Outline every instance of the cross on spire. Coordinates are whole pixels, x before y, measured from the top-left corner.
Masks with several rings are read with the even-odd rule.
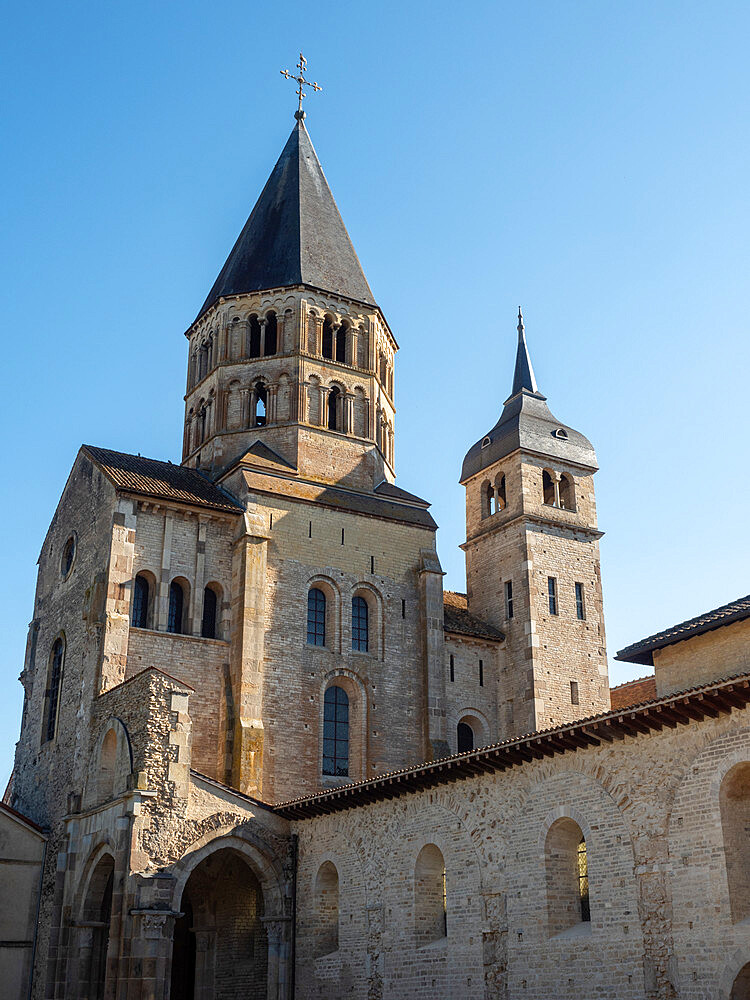
[[[314,92],[322,91],[322,88],[315,82],[307,81],[304,75],[307,65],[307,61],[300,51],[300,58],[297,67],[300,75],[296,76],[288,70],[280,70],[281,74],[287,79],[291,79],[298,83],[297,95],[298,97],[298,109],[295,113],[295,117],[298,121],[304,119],[305,113],[302,108],[302,101],[307,96],[304,90],[304,86],[311,87]]]

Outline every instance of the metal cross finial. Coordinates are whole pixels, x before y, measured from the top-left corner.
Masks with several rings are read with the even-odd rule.
[[[301,52],[300,57],[297,67],[299,71],[298,77],[286,70],[279,71],[287,79],[291,79],[298,83],[297,95],[298,97],[298,109],[295,113],[295,118],[302,121],[305,117],[305,113],[302,108],[302,101],[307,96],[303,89],[305,86],[310,87],[315,93],[323,89],[315,82],[309,82],[304,76],[304,72],[308,63]]]
[[[524,326],[522,312],[521,308],[519,305],[518,316],[518,326],[517,328],[520,335],[524,332]]]

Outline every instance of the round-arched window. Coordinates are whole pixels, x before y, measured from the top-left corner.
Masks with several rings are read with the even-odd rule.
[[[61,573],[64,579],[70,574],[75,560],[76,550],[76,540],[75,535],[71,535],[66,542],[63,548],[61,559]]]

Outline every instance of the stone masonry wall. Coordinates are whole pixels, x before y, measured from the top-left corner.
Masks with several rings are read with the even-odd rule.
[[[679,691],[750,671],[750,620],[737,622],[653,652],[657,690],[660,697]]]
[[[459,995],[480,1000],[581,1000],[665,1000],[679,996],[727,1000],[735,974],[750,957],[750,927],[731,923],[718,794],[723,775],[738,761],[750,761],[750,709],[529,764],[493,775],[473,777],[439,788],[295,823],[299,840],[297,980],[300,998],[452,998]],[[592,920],[550,938],[545,873],[545,838],[550,826],[561,817],[573,818],[586,836]],[[426,843],[438,846],[446,862],[447,936],[420,948],[415,945],[414,870],[416,857]],[[326,860],[336,865],[339,877],[339,947],[335,952],[315,957],[316,874]]]

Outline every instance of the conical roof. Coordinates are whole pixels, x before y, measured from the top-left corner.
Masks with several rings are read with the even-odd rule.
[[[543,455],[595,469],[598,465],[594,448],[585,436],[567,425],[561,424],[549,409],[545,396],[539,392],[531,363],[521,314],[519,309],[518,340],[512,394],[505,402],[501,416],[495,426],[469,449],[463,461],[461,483],[518,449]]]
[[[247,293],[258,290],[304,284],[374,306],[375,301],[302,119],[296,124],[251,214],[199,313],[198,318],[221,297]]]

